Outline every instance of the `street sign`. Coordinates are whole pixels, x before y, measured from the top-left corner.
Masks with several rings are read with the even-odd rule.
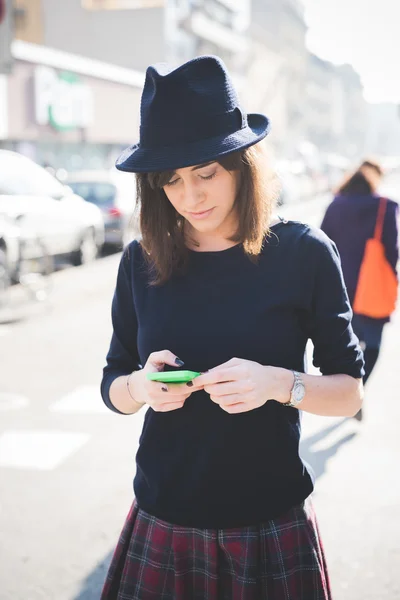
[[[0,74],[10,74],[12,66],[11,44],[13,37],[13,4],[12,0],[0,0]]]

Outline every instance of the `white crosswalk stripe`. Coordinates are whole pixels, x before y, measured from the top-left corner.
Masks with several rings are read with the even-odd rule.
[[[41,470],[51,470],[60,466],[73,454],[81,449],[92,436],[92,434],[73,431],[60,431],[52,428],[44,429],[44,420],[38,428],[24,430],[7,428],[0,435],[0,468],[21,468]],[[67,415],[91,415],[95,414],[112,415],[103,402],[100,394],[99,385],[84,385],[77,387],[70,392],[51,403],[48,407],[49,413],[61,413]],[[25,409],[31,405],[30,399],[19,394],[0,393],[0,412],[6,413]],[[87,428],[91,424],[87,422]]]

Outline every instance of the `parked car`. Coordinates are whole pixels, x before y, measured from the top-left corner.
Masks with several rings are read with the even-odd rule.
[[[117,247],[118,249],[122,248],[134,238],[139,237],[139,232],[134,215],[136,203],[136,188],[134,176],[122,174],[115,170],[107,171],[101,170],[93,171],[80,171],[68,174],[65,182],[75,193],[80,195],[87,201],[99,207],[103,214],[105,230],[105,243]]]
[[[18,277],[20,250],[19,252],[19,228],[10,220],[0,215],[0,309],[6,304],[6,297],[7,291],[12,281]]]
[[[37,253],[39,249],[50,257],[63,257],[76,266],[94,260],[104,243],[104,225],[101,210],[86,201],[60,182],[46,170],[23,155],[7,150],[0,150],[0,213],[16,224],[23,232],[25,257],[29,257],[29,252]]]

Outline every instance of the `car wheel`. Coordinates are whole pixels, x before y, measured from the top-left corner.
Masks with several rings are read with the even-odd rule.
[[[0,308],[6,306],[8,299],[8,292],[10,285],[10,279],[11,281],[7,260],[7,256],[4,250],[0,248]]]
[[[80,242],[79,248],[72,255],[72,261],[73,265],[77,266],[90,263],[97,258],[99,250],[94,230],[89,228],[84,234]]]

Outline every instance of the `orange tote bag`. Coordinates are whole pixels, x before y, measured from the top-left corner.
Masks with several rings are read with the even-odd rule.
[[[383,227],[387,204],[387,200],[381,197],[379,205],[376,224],[375,228],[374,237],[367,240],[358,280],[357,285],[353,308],[354,313],[378,319],[389,317],[395,308],[398,290],[398,282],[397,277],[390,264],[386,259],[382,236]]]

